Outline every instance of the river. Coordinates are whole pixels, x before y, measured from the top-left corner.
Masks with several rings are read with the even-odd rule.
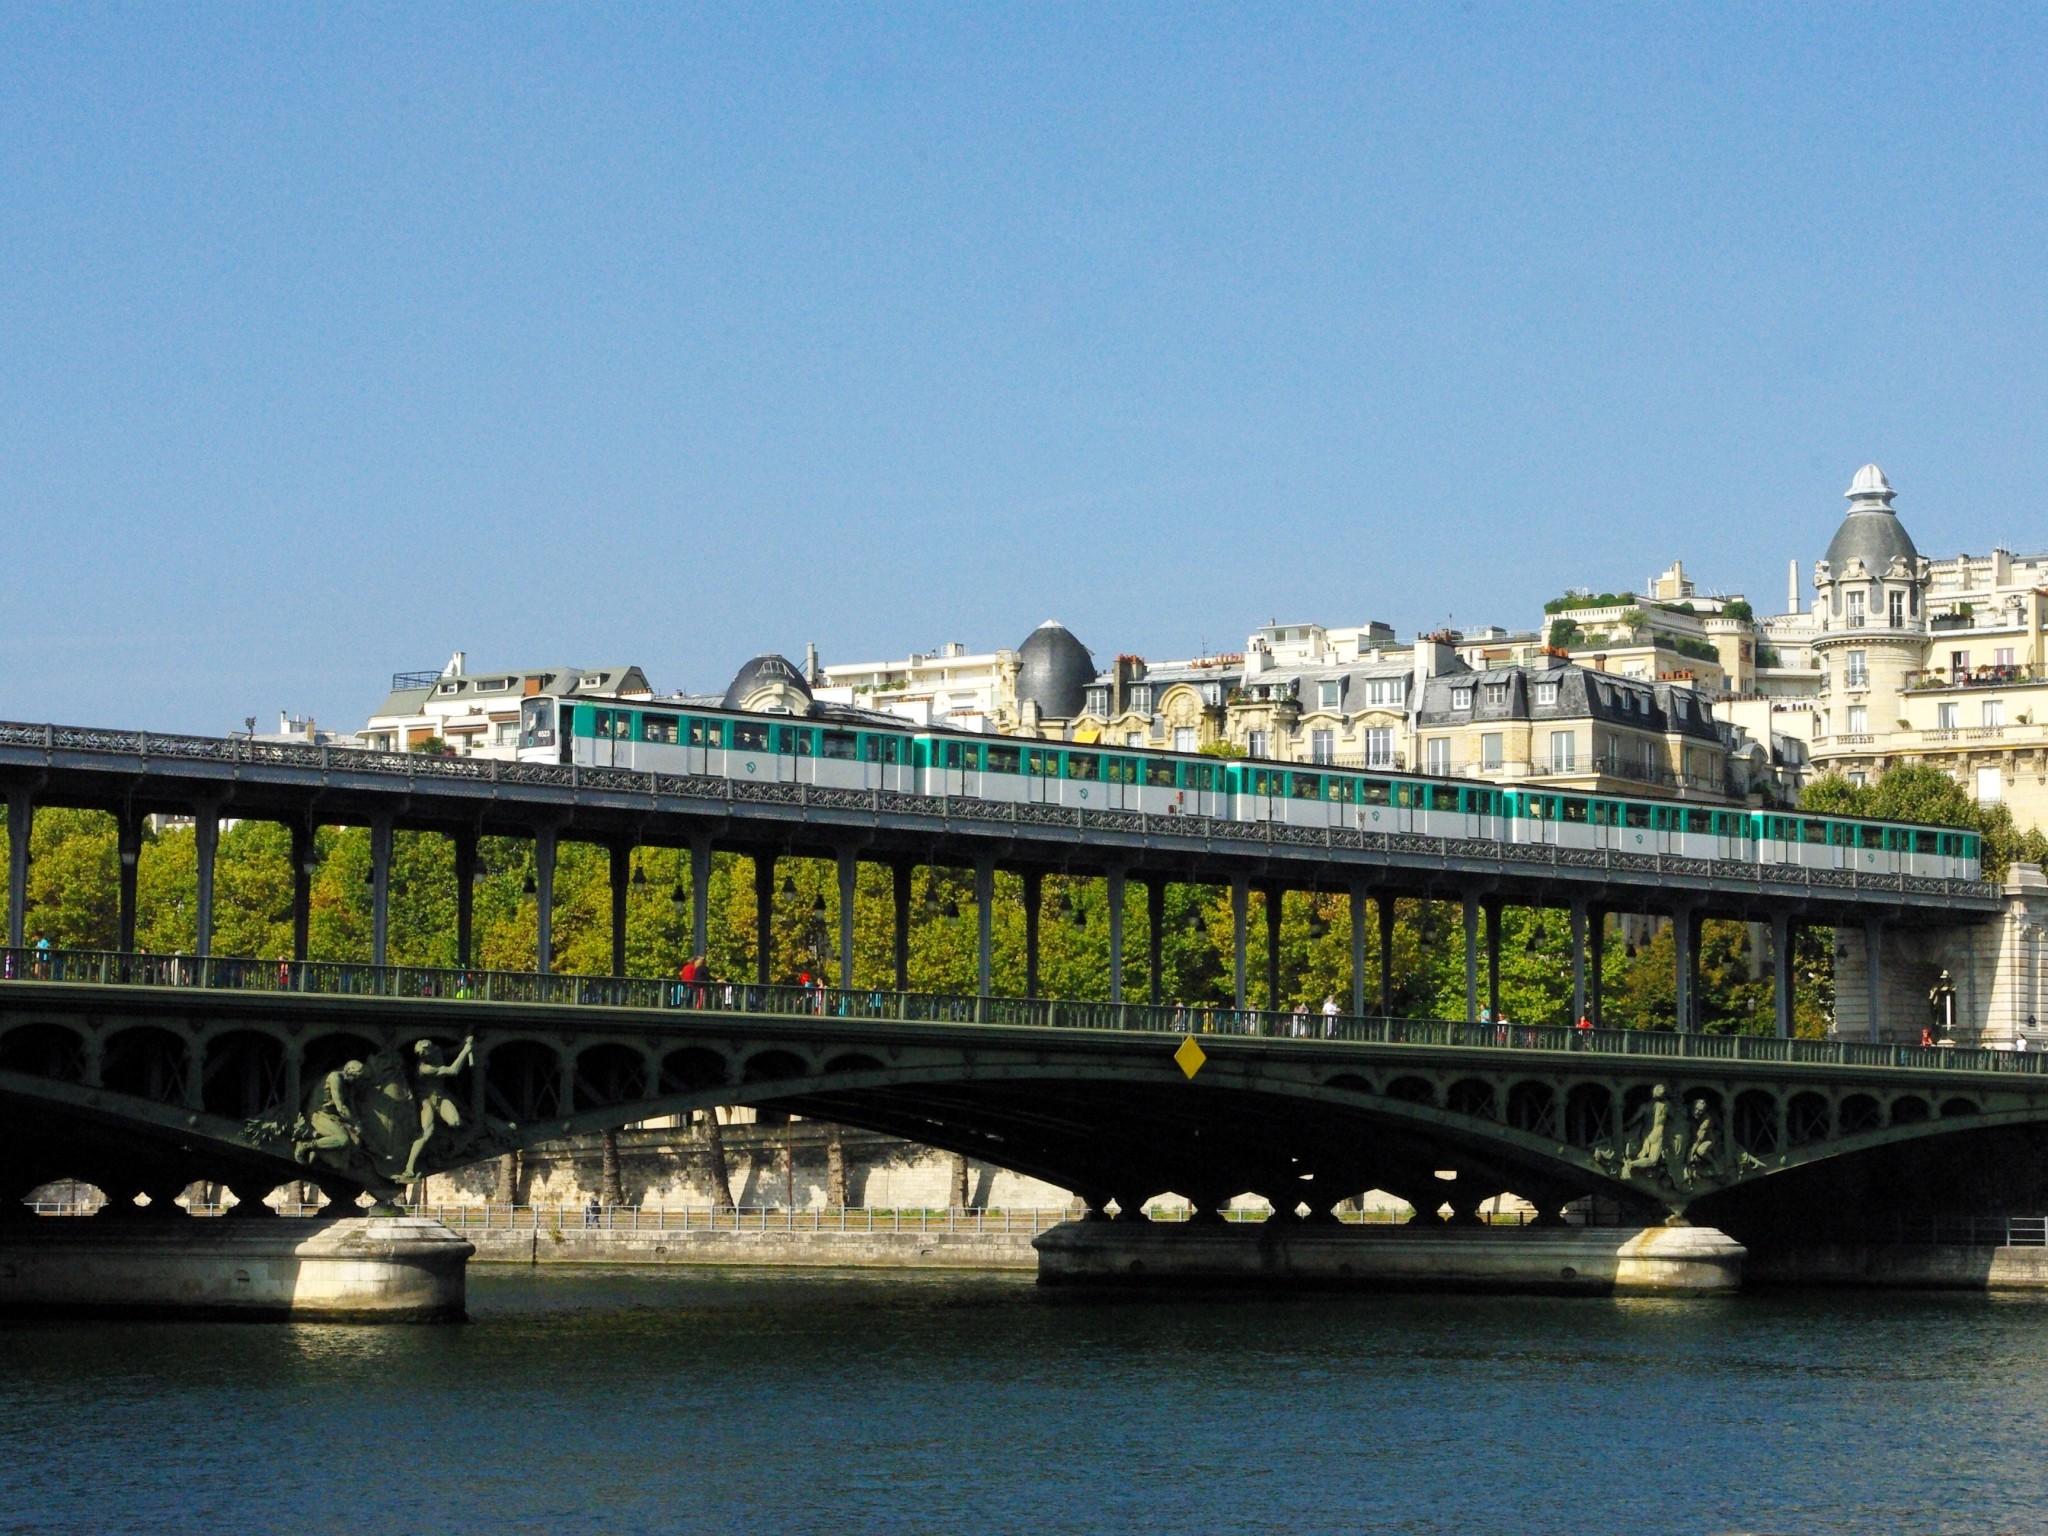
[[[1963,1532],[2048,1530],[2048,1300],[1936,1295],[1760,1295],[1693,1301],[1327,1295],[1080,1299],[1007,1275],[480,1269],[471,1274],[471,1323],[437,1328],[19,1321],[0,1330],[0,1530],[42,1532],[1009,1532]]]

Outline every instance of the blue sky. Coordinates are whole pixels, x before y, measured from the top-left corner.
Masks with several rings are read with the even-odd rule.
[[[1056,615],[1106,658],[1230,647],[1267,619],[1523,625],[1563,586],[1623,587],[1681,556],[1702,583],[1782,605],[1787,560],[1821,553],[1858,464],[1883,463],[1923,551],[2048,546],[2035,498],[2044,468],[2048,16],[2038,10],[1464,6],[1328,10],[1148,8],[8,7],[0,14],[0,503],[10,541],[0,715],[212,731],[286,708],[357,726],[393,670],[436,666],[459,647],[479,666],[638,661],[662,687],[717,688],[748,654],[818,642],[829,660],[1013,643]]]

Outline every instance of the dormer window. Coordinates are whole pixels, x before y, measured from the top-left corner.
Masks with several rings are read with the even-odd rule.
[[[1560,685],[1555,682],[1541,682],[1536,685],[1534,692],[1534,703],[1540,707],[1554,707],[1559,703]]]
[[[1471,710],[1473,703],[1473,690],[1470,686],[1455,688],[1451,691],[1451,707],[1455,710]]]
[[[1342,685],[1339,680],[1324,680],[1318,684],[1318,707],[1325,710],[1333,710],[1338,708],[1341,702]]]

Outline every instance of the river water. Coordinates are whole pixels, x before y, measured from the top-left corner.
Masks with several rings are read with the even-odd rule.
[[[413,1327],[45,1322],[0,1328],[0,1530],[88,1532],[1172,1532],[2048,1532],[2048,1300],[1947,1296],[1762,1296],[1693,1301],[1321,1295],[1081,1299],[1007,1275],[476,1270],[467,1326]]]

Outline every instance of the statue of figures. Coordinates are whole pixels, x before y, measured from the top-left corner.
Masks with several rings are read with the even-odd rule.
[[[1722,1157],[1717,1125],[1707,1100],[1701,1096],[1693,1101],[1691,1112],[1692,1120],[1690,1145],[1686,1154],[1685,1171],[1688,1183],[1710,1177],[1718,1170]]]
[[[1937,1039],[1953,1038],[1955,1019],[1955,989],[1949,972],[1945,968],[1928,994],[1932,1019],[1932,1030]]]
[[[1660,1083],[1653,1087],[1651,1097],[1631,1118],[1630,1132],[1633,1142],[1619,1169],[1619,1177],[1629,1178],[1638,1170],[1663,1172],[1670,1139],[1669,1104],[1666,1086]]]
[[[342,1067],[326,1074],[302,1115],[292,1147],[293,1159],[308,1165],[316,1160],[344,1167],[362,1146],[361,1129],[353,1099],[356,1086],[364,1076],[364,1064],[358,1060],[350,1060]]]
[[[419,1134],[412,1144],[401,1180],[409,1182],[419,1177],[420,1157],[443,1127],[452,1132],[463,1128],[463,1118],[454,1100],[440,1087],[441,1081],[457,1076],[470,1065],[473,1055],[473,1037],[466,1037],[453,1062],[444,1063],[439,1046],[429,1038],[415,1042],[415,1073],[419,1081],[417,1092]]]

